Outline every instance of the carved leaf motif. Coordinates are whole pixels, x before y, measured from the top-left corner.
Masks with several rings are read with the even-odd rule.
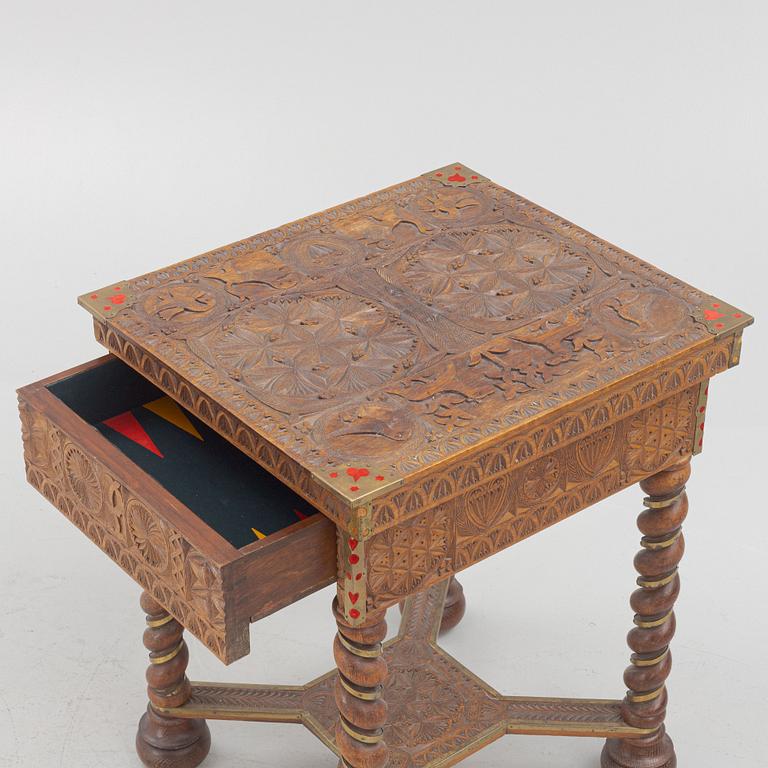
[[[610,426],[584,437],[576,445],[575,454],[578,465],[585,475],[590,477],[597,476],[613,457],[614,453],[614,441],[616,434],[616,426]]]
[[[458,507],[456,523],[457,533],[462,536],[472,535],[478,531],[488,529],[496,524],[512,504],[511,494],[508,489],[508,480],[506,476],[502,475],[494,478],[482,487],[472,489],[466,496],[463,503]]]
[[[490,212],[491,206],[490,200],[475,190],[464,188],[435,188],[428,190],[417,196],[411,207],[417,212],[423,215],[430,221],[441,224],[465,225],[475,223],[479,221]]]
[[[345,236],[321,233],[312,233],[305,236],[292,239],[281,249],[280,253],[282,258],[294,264],[303,271],[311,274],[354,264],[363,260],[364,252],[360,244],[353,239]]]

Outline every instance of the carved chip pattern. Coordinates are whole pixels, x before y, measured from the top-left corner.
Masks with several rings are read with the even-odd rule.
[[[588,398],[585,403],[518,433],[490,449],[473,451],[468,457],[449,464],[437,477],[431,475],[423,480],[375,499],[371,506],[370,533],[383,530],[399,520],[405,520],[484,481],[490,476],[530,462],[555,447],[573,442],[603,425],[620,419],[692,384],[728,369],[733,338],[722,338],[704,351],[689,355],[674,363],[663,366],[646,378],[634,378],[599,404]],[[309,472],[196,388],[173,373],[159,360],[102,323],[94,321],[97,340],[189,409],[298,493],[319,508],[332,520],[356,534],[356,520],[350,521],[350,511],[336,495],[315,481]]]
[[[366,552],[368,568],[368,582],[377,593],[393,600],[419,590],[427,575],[441,573],[449,565],[448,553],[452,523],[449,506],[436,507],[428,517],[424,515],[414,519],[409,526],[395,526],[380,534]]]
[[[727,368],[733,339],[723,339],[705,351],[658,370],[653,377],[628,383],[599,404],[593,402],[553,417],[490,448],[472,453],[468,458],[447,464],[436,473],[413,485],[399,489],[372,501],[371,526],[372,531],[382,530],[396,521],[403,521],[434,504],[442,503],[478,485],[484,485],[493,477],[541,460],[541,456],[557,448],[575,443],[579,446],[570,461],[577,466],[592,462],[598,473],[614,444],[610,441],[601,447],[595,444],[596,440],[606,441],[606,433],[599,432],[603,426],[615,423],[635,412],[646,410],[646,418],[656,418],[647,412],[648,406],[663,400]],[[670,417],[669,405],[662,418],[668,423]]]
[[[274,454],[258,445],[268,467],[282,478],[275,465],[300,464],[319,474],[358,459],[343,436],[345,419],[351,434],[382,434],[378,468],[389,477],[403,477],[430,464],[453,457],[484,440],[554,408],[588,396],[630,374],[711,338],[694,314],[706,298],[700,292],[502,188],[482,180],[470,187],[451,188],[420,178],[125,283],[125,297],[109,322],[116,334],[97,323],[97,334],[117,355],[141,357],[133,345],[138,339],[158,362],[155,372],[181,371],[197,390],[192,410],[226,430],[251,432],[250,443],[269,443]],[[400,435],[403,408],[418,425],[417,447]],[[333,407],[347,405],[348,411],[327,422],[339,439],[326,441],[323,426]],[[398,424],[376,426],[390,414]]]
[[[474,741],[480,747],[505,733],[507,721],[521,719],[572,724],[602,722],[622,723],[619,707],[607,708],[605,703],[586,700],[535,700],[504,697],[485,684],[434,643],[443,607],[444,585],[438,585],[411,598],[396,639],[388,643],[385,649],[388,672],[384,696],[388,706],[384,735],[389,751],[389,765],[407,768],[421,766],[453,764],[456,754]],[[309,727],[329,745],[333,742],[338,713],[333,694],[335,674],[329,674],[311,683],[304,690],[302,709],[310,715],[313,722]],[[261,690],[245,693],[256,708],[272,709],[272,702],[264,702]],[[220,691],[205,689],[206,703],[219,703]],[[224,693],[224,703],[239,706],[240,692],[234,690],[235,698]],[[280,702],[274,709],[283,709]]]
[[[169,525],[97,461],[90,457],[66,434],[24,401],[19,401],[27,478],[30,483],[155,598],[193,634],[222,660],[229,661],[247,652],[247,635],[234,637],[228,631],[221,572]]]
[[[522,468],[510,465],[466,491],[441,502],[440,506],[407,522],[398,524],[372,537],[368,543],[368,609],[381,608],[400,600],[407,593],[434,583],[447,574],[464,568],[569,516],[664,467],[676,456],[692,452],[698,387],[690,386],[639,412],[603,427],[582,440],[564,446]],[[431,541],[440,542],[439,555],[425,556]],[[455,468],[446,472],[453,480],[472,471],[470,467],[462,471]],[[433,487],[440,486],[439,477]]]

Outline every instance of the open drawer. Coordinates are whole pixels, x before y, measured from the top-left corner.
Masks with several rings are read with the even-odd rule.
[[[226,664],[249,652],[248,624],[333,582],[336,577],[336,527],[314,508],[118,359],[108,355],[19,390],[27,479],[34,486]]]

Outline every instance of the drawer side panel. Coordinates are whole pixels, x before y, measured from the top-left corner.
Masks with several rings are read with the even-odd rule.
[[[185,537],[133,491],[115,468],[106,466],[80,444],[76,435],[69,434],[52,422],[41,409],[20,396],[19,402],[27,480],[103,551],[168,610],[177,620],[226,664],[247,654],[249,650],[248,623],[238,618],[228,603],[230,569],[217,566],[191,544]]]

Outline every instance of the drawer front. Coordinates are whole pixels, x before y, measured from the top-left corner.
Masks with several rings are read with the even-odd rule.
[[[47,389],[52,384],[111,361],[103,358],[20,390],[19,400],[27,478],[29,482],[226,664],[249,652],[249,623],[335,580],[335,526],[321,515],[314,515],[238,550]]]

